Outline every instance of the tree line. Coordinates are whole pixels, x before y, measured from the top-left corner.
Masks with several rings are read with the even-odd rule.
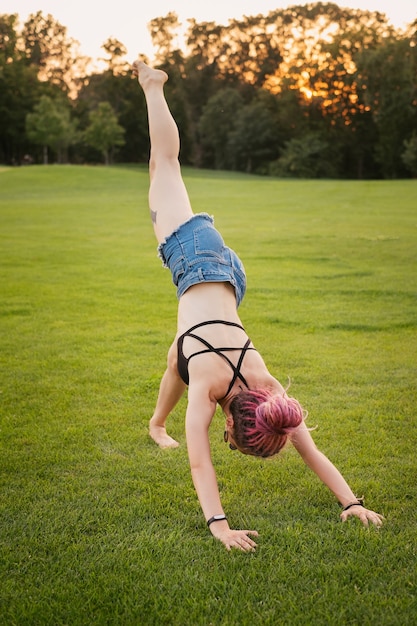
[[[156,52],[154,64],[170,73],[165,93],[179,126],[182,139],[181,162],[198,167],[242,171],[273,176],[355,178],[393,178],[417,176],[417,19],[404,30],[395,29],[383,13],[344,8],[331,3],[316,2],[229,21],[228,25],[188,20],[184,46],[178,47],[178,33],[181,25],[175,12],[150,21],[149,29]],[[106,64],[104,71],[89,73],[88,60],[80,54],[78,43],[67,36],[67,29],[51,16],[37,12],[19,28],[18,15],[0,15],[0,162],[11,164],[30,162],[70,162],[75,163],[146,162],[149,148],[145,100],[132,75],[124,44],[110,37],[103,45]]]

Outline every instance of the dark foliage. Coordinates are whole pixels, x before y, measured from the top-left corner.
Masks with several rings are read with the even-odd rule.
[[[417,132],[417,21],[404,32],[395,30],[382,13],[342,8],[337,5],[319,2],[230,21],[227,26],[189,20],[185,51],[174,46],[179,25],[175,12],[155,19],[149,25],[156,51],[155,64],[169,72],[166,95],[181,132],[181,162],[199,167],[240,170],[254,173],[301,177],[392,178],[415,175],[414,138]],[[120,162],[146,162],[150,153],[145,100],[130,72],[130,64],[123,60],[126,51],[122,43],[111,38],[102,46],[108,55],[106,71],[92,74],[83,71],[83,61],[63,27],[51,17],[38,13],[29,17],[22,30],[18,31],[16,15],[0,15],[0,162],[20,164],[28,153],[37,161],[41,159],[42,149],[29,141],[26,132],[26,116],[34,110],[43,95],[68,101],[74,125],[79,130],[68,150],[69,159],[77,163],[98,161],[97,153],[81,138],[89,123],[90,115],[103,101],[109,104],[124,132],[124,143],[112,151],[112,160]]]

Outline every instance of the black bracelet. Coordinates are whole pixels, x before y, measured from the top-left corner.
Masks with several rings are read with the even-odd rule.
[[[220,515],[215,515],[208,520],[207,521],[207,526],[210,527],[210,526],[213,522],[227,520],[227,518],[225,514],[218,514]]]
[[[348,510],[352,507],[355,506],[359,506],[364,507],[364,501],[363,496],[362,498],[358,498],[358,500],[347,505],[342,509],[343,512]]]

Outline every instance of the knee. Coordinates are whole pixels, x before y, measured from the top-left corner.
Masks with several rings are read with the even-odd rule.
[[[157,170],[164,173],[175,172],[177,175],[180,171],[180,164],[177,155],[172,154],[168,154],[163,151],[159,151],[151,150],[149,162],[149,171],[151,175],[155,174]]]
[[[167,369],[168,369],[172,372],[178,375],[178,366],[177,368],[178,363],[177,346],[176,344],[173,344],[170,348],[168,352],[167,359]]]
[[[156,168],[156,160],[154,156],[152,155],[151,154],[149,161],[149,172],[151,180],[154,174],[155,174]]]

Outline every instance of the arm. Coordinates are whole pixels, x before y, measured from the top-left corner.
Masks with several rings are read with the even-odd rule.
[[[322,452],[318,450],[305,424],[302,424],[291,436],[291,441],[308,467],[314,471],[320,479],[334,494],[343,507],[346,507],[352,503],[357,502],[358,498],[354,494],[340,472]],[[342,521],[346,521],[349,516],[357,516],[366,527],[371,521],[376,527],[382,524],[382,516],[359,505],[353,505],[348,510],[342,511],[341,516]]]
[[[188,452],[193,482],[206,520],[215,515],[223,514],[215,471],[212,463],[211,456],[208,430],[216,408],[216,401],[207,397],[207,390],[194,385],[189,387],[188,404],[186,416],[186,431]],[[210,526],[210,530],[214,536],[222,542],[229,551],[233,547],[246,551],[253,551],[256,546],[255,542],[250,538],[249,534],[257,536],[256,531],[230,529],[227,520],[213,522]]]

